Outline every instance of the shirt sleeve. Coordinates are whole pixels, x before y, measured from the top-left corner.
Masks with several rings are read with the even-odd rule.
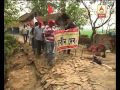
[[[33,32],[34,36],[36,36],[36,29],[35,27]]]
[[[42,33],[45,33],[45,28],[43,28],[42,31]]]

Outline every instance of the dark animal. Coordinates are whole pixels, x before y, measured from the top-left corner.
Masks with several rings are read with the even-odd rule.
[[[102,60],[96,56],[93,56],[93,62],[98,63],[96,64],[102,65]]]

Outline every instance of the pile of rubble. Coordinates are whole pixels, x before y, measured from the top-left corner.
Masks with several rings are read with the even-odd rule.
[[[102,67],[101,65],[93,63],[88,59],[82,60],[80,59],[79,54],[76,56],[73,55],[69,56],[64,56],[66,55],[57,56],[60,58],[57,58],[55,66],[53,68],[47,67],[43,64],[44,60],[42,59],[40,59],[36,60],[37,64],[36,64],[38,72],[41,72],[39,73],[43,74],[40,81],[41,85],[40,89],[38,89],[38,90],[42,89],[40,90],[108,90],[109,86],[107,87],[103,85],[102,87],[102,80],[100,84],[99,85],[99,80],[96,84],[97,80],[95,77],[91,77],[93,73],[92,69],[93,70],[98,70],[95,72],[100,72],[102,73],[102,77],[104,77],[104,72],[106,72],[106,74],[109,70],[105,68],[107,67]],[[42,61],[43,66],[40,64]],[[97,79],[98,77],[100,76],[96,76]],[[39,66],[38,64],[39,61]]]
[[[10,72],[8,76],[8,81],[5,90],[115,90],[115,72],[111,71],[100,65],[95,63],[91,63],[91,60],[85,57],[83,61],[80,57],[80,55],[82,53],[78,53],[79,52],[78,50],[76,55],[75,56],[73,51],[72,54],[68,56],[69,55],[60,54],[60,53],[57,55],[56,62],[54,67],[51,67],[47,65],[46,59],[43,54],[42,56],[38,58],[35,58],[31,49],[30,51],[26,50],[25,52],[31,52],[27,54],[24,54],[26,53],[20,55],[20,54],[15,56],[16,58],[11,61],[11,67],[15,68],[11,71]],[[84,56],[88,57],[88,56],[84,54]],[[32,68],[31,66],[32,64]],[[33,67],[34,65],[34,69]]]

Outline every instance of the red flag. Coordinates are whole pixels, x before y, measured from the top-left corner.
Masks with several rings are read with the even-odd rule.
[[[41,22],[41,25],[43,25],[43,21],[41,16],[37,16],[37,20],[40,24]]]
[[[54,9],[48,2],[48,14],[49,14],[53,13]]]

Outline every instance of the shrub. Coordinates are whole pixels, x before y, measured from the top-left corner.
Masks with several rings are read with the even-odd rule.
[[[15,49],[18,49],[19,45],[16,39],[16,38],[9,34],[5,33],[4,40],[4,52],[5,58],[11,56],[14,52]]]

